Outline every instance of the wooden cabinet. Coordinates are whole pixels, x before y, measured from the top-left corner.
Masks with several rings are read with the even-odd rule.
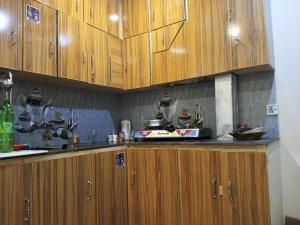
[[[110,86],[113,87],[123,89],[125,85],[124,84],[123,62],[123,41],[113,36],[109,35],[108,36],[108,48],[109,62],[109,66]]]
[[[1,188],[0,197],[1,210],[0,211],[1,225],[19,225],[23,224],[24,218],[24,209],[23,211],[24,202],[22,172],[22,165],[0,165],[0,184]]]
[[[23,10],[24,8],[23,31],[23,70],[44,75],[57,76],[57,34],[56,29],[57,15],[55,10],[32,0],[25,0]],[[38,23],[33,22],[27,19],[26,13],[32,7],[39,10],[40,14],[40,18]]]
[[[107,31],[108,21],[108,16],[107,18],[108,12],[107,14],[108,6],[108,0],[85,0],[84,3],[84,21],[89,24],[98,28],[104,31]]]
[[[124,37],[129,37],[147,32],[148,30],[149,32],[149,17],[148,4],[148,0],[124,0],[123,3],[123,25]]]
[[[176,150],[168,149],[128,149],[127,155],[128,159],[128,202],[129,224],[142,225],[158,224],[165,225],[171,224],[176,225],[180,225],[180,204],[179,185],[178,156]]]
[[[151,24],[151,28],[152,30],[172,24],[186,19],[186,10],[185,3],[186,4],[185,0],[159,0],[161,1],[154,0],[150,0],[150,4]]]
[[[25,181],[24,183],[25,205],[24,209],[26,221],[26,224],[35,225],[49,225],[56,224],[75,225],[79,224],[77,221],[78,208],[77,199],[78,194],[77,189],[77,157],[72,157],[72,158],[53,160],[32,163],[24,165],[24,172],[23,176]]]
[[[209,224],[240,225],[244,224],[251,225],[270,225],[270,207],[268,191],[268,181],[266,155],[262,151],[261,153],[253,152],[207,151],[198,149],[194,150],[179,150],[181,207],[182,213],[181,217],[182,225],[187,224]]]
[[[58,9],[58,4],[59,0],[35,0],[35,1],[43,4],[52,8],[57,9]]]
[[[156,53],[152,55],[152,78],[153,84],[167,83],[187,79],[195,78],[229,71],[231,67],[230,50],[230,43],[227,36],[227,19],[226,2],[213,1],[207,0],[188,0],[189,12],[189,18],[178,32],[175,39],[167,51]]]
[[[123,3],[119,0],[109,0],[108,3],[108,33],[116,37],[120,37],[120,26],[122,18],[121,8],[122,4]]]
[[[139,35],[124,40],[125,54],[125,81],[127,89],[133,89],[137,88],[146,87],[150,85],[150,61],[149,38],[149,33]]]
[[[60,1],[62,0],[57,0],[57,9],[62,12],[63,12],[68,15],[78,19],[82,21],[83,21],[84,11],[84,4],[85,0],[66,0]]]
[[[270,207],[268,191],[267,162],[265,153],[254,153],[248,152],[238,153],[221,153],[220,157],[221,167],[221,181],[225,189],[222,204],[223,202],[222,215],[224,225],[271,225],[270,216]]]
[[[78,199],[80,208],[77,213],[78,213],[78,220],[79,224],[96,225],[96,197],[95,193],[96,191],[95,162],[95,155],[94,154],[90,155],[78,157],[78,175],[79,173],[78,180],[78,190],[79,194]]]
[[[127,208],[127,173],[126,150],[120,151],[108,152],[97,154],[96,159],[96,182],[97,190],[96,188],[97,204],[97,224],[106,225],[128,225]]]
[[[82,81],[87,81],[87,59],[86,44],[84,24],[76,19],[65,15],[61,13],[58,13],[58,75],[59,77]]]
[[[181,225],[196,225],[200,224],[213,225],[218,225],[222,224],[220,215],[219,198],[218,190],[219,186],[218,173],[217,153],[212,151],[201,151],[188,149],[190,150],[179,150],[179,160],[180,182],[181,204]]]
[[[21,22],[21,16],[22,0],[0,0],[0,22],[1,20],[0,29],[0,51],[2,56],[0,60],[0,67],[15,69],[19,69],[21,62],[21,32],[19,29]]]
[[[86,27],[87,48],[88,62],[88,82],[94,84],[105,86],[108,86],[108,66],[107,43],[107,33],[104,32],[88,25]]]
[[[255,0],[251,1],[243,0],[229,0],[229,17],[228,34],[231,41],[232,49],[232,69],[238,69],[262,65],[266,64],[270,64],[270,50],[267,43],[267,32],[265,16],[264,5],[264,0]]]

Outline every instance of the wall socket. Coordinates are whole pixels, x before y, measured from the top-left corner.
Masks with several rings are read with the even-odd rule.
[[[269,104],[271,105],[267,105],[267,115],[270,116],[278,115],[279,113],[279,111],[278,104]]]

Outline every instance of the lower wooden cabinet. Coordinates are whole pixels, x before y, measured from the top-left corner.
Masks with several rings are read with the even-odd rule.
[[[24,202],[24,196],[22,182],[22,165],[5,165],[0,167],[0,185],[1,189],[0,194],[0,211],[1,225],[18,225],[23,224],[24,218],[24,206],[23,208]]]
[[[129,149],[127,153],[128,163],[128,209],[129,225],[151,225],[155,224],[166,225],[180,225],[180,205],[179,184],[178,159],[177,150],[169,149]]]

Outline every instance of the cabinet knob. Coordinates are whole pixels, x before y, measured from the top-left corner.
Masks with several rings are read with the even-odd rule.
[[[17,43],[17,32],[15,31],[11,31],[9,35],[9,47],[12,47],[16,45]]]

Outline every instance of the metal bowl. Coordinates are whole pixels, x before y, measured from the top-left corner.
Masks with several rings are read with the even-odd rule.
[[[166,125],[166,121],[164,119],[160,120],[156,119],[154,120],[145,120],[144,123],[147,128],[151,129],[156,128],[160,128]]]

